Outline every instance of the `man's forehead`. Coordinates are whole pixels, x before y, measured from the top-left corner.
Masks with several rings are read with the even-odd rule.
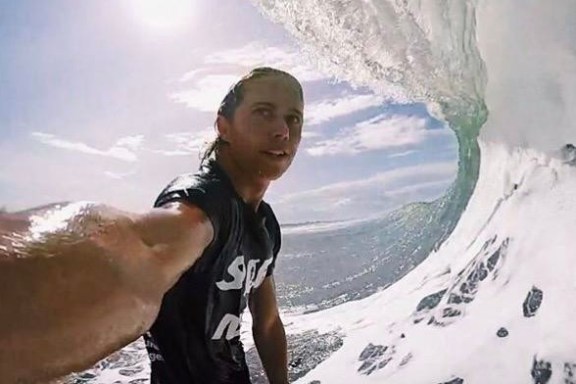
[[[253,102],[258,101],[266,101],[271,102],[273,99],[279,101],[283,99],[300,105],[302,104],[302,100],[301,90],[298,84],[291,79],[284,76],[266,76],[268,77],[252,79],[245,84],[246,88],[245,99]]]

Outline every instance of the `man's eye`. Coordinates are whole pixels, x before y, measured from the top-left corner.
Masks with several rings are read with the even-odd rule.
[[[292,125],[300,125],[301,123],[301,119],[300,117],[296,115],[293,115],[288,117],[288,123]]]
[[[270,109],[266,108],[260,108],[256,110],[256,112],[264,117],[271,117],[272,115],[272,111]]]

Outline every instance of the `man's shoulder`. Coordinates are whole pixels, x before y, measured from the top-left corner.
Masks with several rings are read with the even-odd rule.
[[[168,183],[164,190],[166,192],[181,190],[189,190],[194,189],[202,191],[215,190],[221,190],[225,191],[226,189],[222,179],[217,177],[214,175],[199,172],[195,173],[183,174],[178,176]]]
[[[278,226],[279,228],[279,224],[271,205],[265,201],[262,201],[261,204],[262,206],[261,211],[262,209],[262,214],[266,221],[274,226]]]
[[[180,175],[172,180],[162,191],[158,197],[154,205],[157,207],[176,200],[182,200],[194,203],[199,199],[213,201],[211,202],[230,200],[233,196],[229,183],[217,172],[212,172],[204,170],[198,172]]]
[[[281,228],[279,223],[270,204],[262,200],[262,213],[264,217],[265,221],[265,225],[267,229],[270,236],[274,243],[274,250],[276,254],[280,248],[281,236]]]

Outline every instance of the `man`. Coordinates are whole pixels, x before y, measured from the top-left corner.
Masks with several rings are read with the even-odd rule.
[[[143,215],[133,215],[100,206],[90,206],[70,215],[63,229],[45,231],[17,246],[12,243],[4,250],[5,258],[0,263],[0,343],[4,346],[0,353],[0,371],[8,382],[46,379],[84,368],[146,332],[147,346],[152,363],[153,384],[190,383],[250,383],[239,334],[240,317],[246,305],[252,311],[254,340],[271,383],[287,383],[286,341],[276,302],[273,278],[273,270],[280,243],[279,227],[271,209],[263,200],[267,187],[288,169],[300,143],[303,115],[303,99],[301,85],[290,74],[269,68],[260,68],[253,71],[234,86],[223,101],[216,122],[218,137],[204,158],[202,171],[198,175],[178,178],[161,193],[152,211]]]
[[[296,152],[301,137],[303,100],[301,87],[294,78],[283,72],[265,68],[255,70],[233,87],[222,103],[217,118],[218,137],[204,157],[204,166],[200,175],[179,177],[165,189],[156,202],[156,206],[163,206],[175,201],[200,207],[210,219],[214,232],[213,240],[202,256],[166,295],[159,316],[146,339],[152,363],[152,380],[153,384],[176,383],[249,383],[249,376],[240,339],[240,316],[248,303],[254,319],[254,336],[256,345],[271,383],[287,383],[286,339],[278,313],[272,275],[276,255],[280,247],[280,230],[271,208],[262,200],[269,183],[284,173]],[[209,159],[213,151],[215,158]]]

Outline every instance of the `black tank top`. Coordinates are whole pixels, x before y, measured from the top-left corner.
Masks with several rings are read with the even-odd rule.
[[[198,174],[181,176],[168,185],[155,202],[155,208],[176,201],[194,205],[203,210],[211,221],[214,228],[214,239],[196,262],[165,295],[158,317],[148,333],[144,335],[147,349],[151,362],[151,384],[239,384],[250,383],[249,374],[240,337],[240,326],[242,313],[247,306],[251,291],[259,286],[266,277],[272,274],[280,245],[280,229],[271,207],[263,201],[256,213],[237,195],[228,177],[215,161],[209,161]]]

